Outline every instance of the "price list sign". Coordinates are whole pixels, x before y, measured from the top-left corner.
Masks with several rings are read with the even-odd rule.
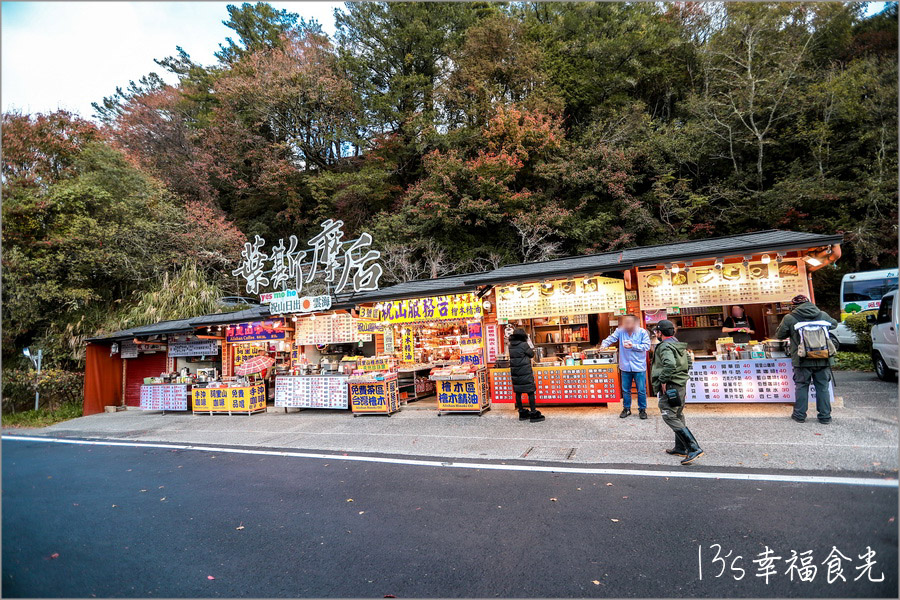
[[[184,411],[188,410],[188,393],[186,385],[142,385],[140,391],[140,409],[145,410]]]
[[[537,402],[542,404],[563,403],[588,404],[620,402],[618,369],[616,365],[585,365],[562,367],[534,367],[534,371],[537,390]],[[509,369],[491,369],[491,385],[493,401],[502,403],[515,401]]]
[[[603,277],[588,277],[512,286],[499,287],[497,294],[497,318],[510,320],[594,313],[624,313],[626,306],[624,284],[622,280]]]
[[[348,389],[345,376],[311,376],[289,377],[276,377],[275,388],[275,407],[338,409],[345,409],[349,408],[348,397]]]
[[[696,307],[751,303],[784,302],[799,294],[809,295],[805,266],[801,260],[765,263],[727,264],[717,270],[713,266],[693,267],[687,272],[667,273],[663,270],[639,272],[638,279],[640,306],[642,310],[656,310],[671,307]]]
[[[331,315],[314,319],[308,318],[297,320],[295,330],[295,340],[298,345],[317,345],[339,343],[356,343],[359,339],[359,331],[356,321],[351,315],[344,313],[335,313]]]
[[[793,368],[789,358],[730,361],[695,361],[689,374],[690,378],[687,388],[687,402],[727,403],[744,402],[770,402],[793,403],[796,399],[793,378]],[[814,405],[815,391],[812,385],[810,391],[810,402]]]

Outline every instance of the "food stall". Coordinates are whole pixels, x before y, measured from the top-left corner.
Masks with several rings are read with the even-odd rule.
[[[496,288],[497,320],[506,324],[505,338],[517,327],[522,327],[528,332],[535,346],[535,365],[536,403],[541,404],[604,404],[620,402],[619,377],[614,351],[601,351],[595,348],[608,333],[611,320],[626,312],[624,280],[596,275],[572,277],[511,285],[501,285]],[[510,403],[515,401],[507,357],[501,354],[489,373],[492,402]]]
[[[483,311],[482,302],[474,293],[464,293],[385,301],[359,308],[360,318],[373,325],[381,338],[384,354],[396,357],[397,363],[398,387],[401,401],[410,401],[434,395],[436,382],[428,376],[434,368],[456,364],[483,366],[485,359],[482,322]]]
[[[355,359],[349,354],[360,340],[356,319],[346,312],[334,312],[318,314],[295,315],[292,319],[294,326],[294,343],[291,348],[291,363],[289,372],[277,375],[275,383],[275,406],[287,408],[313,408],[345,410],[349,408],[347,373],[352,372]]]
[[[675,261],[662,269],[637,269],[637,283],[641,309],[648,329],[663,319],[672,320],[678,328],[677,336],[680,341],[688,343],[694,357],[687,397],[687,402],[793,402],[795,398],[792,364],[782,341],[771,339],[779,322],[791,310],[790,299],[799,294],[813,297],[805,262],[800,255],[790,256],[772,252],[738,257],[725,257],[703,261],[692,261],[689,265]],[[729,337],[723,337],[722,328],[733,306],[741,306],[753,320],[755,328],[750,340],[739,344]]]

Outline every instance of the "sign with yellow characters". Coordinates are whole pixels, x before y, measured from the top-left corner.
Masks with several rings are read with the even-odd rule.
[[[443,412],[482,412],[490,407],[490,397],[487,390],[485,369],[481,369],[476,374],[474,378],[466,380],[442,380],[436,382],[437,386],[438,411]]]
[[[556,280],[518,285],[502,286],[497,289],[497,319],[513,320],[582,314],[605,313],[614,313],[623,314],[626,307],[624,281],[610,278],[596,276],[594,277],[579,277],[563,280]]]
[[[260,349],[265,349],[265,344],[239,343],[237,344],[233,344],[233,363],[236,368],[244,362],[258,355]]]
[[[359,316],[363,319],[393,324],[428,322],[447,320],[476,320],[482,317],[482,309],[481,302],[471,293],[392,301],[383,303],[380,308],[370,307],[359,308]]]
[[[193,399],[193,412],[198,413],[252,413],[266,409],[265,391],[263,383],[252,386],[235,388],[196,388],[192,389]]]
[[[399,410],[399,397],[397,379],[395,374],[381,381],[366,383],[349,383],[350,388],[351,408],[353,413],[366,414],[390,414]]]

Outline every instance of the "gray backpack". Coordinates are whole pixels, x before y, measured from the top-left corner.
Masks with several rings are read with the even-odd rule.
[[[793,326],[798,333],[800,340],[798,346],[798,355],[801,358],[818,359],[827,359],[833,357],[836,353],[836,348],[829,334],[830,323],[826,321],[806,321],[797,323]]]

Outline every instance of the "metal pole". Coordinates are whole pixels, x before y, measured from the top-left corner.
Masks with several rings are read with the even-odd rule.
[[[37,375],[38,385],[36,385],[35,396],[35,406],[34,410],[37,411],[39,404],[39,390],[38,388],[40,379],[42,359],[42,349],[38,349],[36,364],[37,370]]]

